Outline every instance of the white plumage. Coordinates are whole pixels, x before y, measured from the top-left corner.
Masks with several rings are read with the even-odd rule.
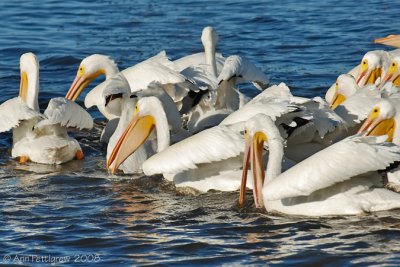
[[[67,135],[67,127],[74,127],[80,129],[90,129],[94,126],[91,116],[77,104],[63,98],[55,98],[50,101],[44,113],[40,114],[38,106],[39,78],[39,62],[35,55],[31,53],[26,53],[21,56],[20,64],[21,72],[21,83],[19,96],[7,101],[0,106],[0,115],[2,119],[0,123],[0,132],[7,131],[13,128],[13,142],[12,157],[15,158],[19,157],[22,164],[28,160],[35,162],[46,164],[60,164],[71,160],[75,157],[79,159],[83,159],[83,152],[78,142]]]
[[[179,142],[160,153],[154,155],[143,164],[143,170],[146,175],[151,175],[159,173],[169,173],[171,174],[197,168],[199,164],[210,163],[223,160],[240,155],[243,151],[242,141],[242,137],[239,131],[235,131],[236,128],[240,128],[240,124],[236,126],[220,126],[211,128]]]
[[[223,81],[228,81],[233,78],[238,79],[238,82],[245,81],[250,81],[254,82],[256,86],[260,89],[265,89],[269,82],[269,80],[265,74],[257,67],[253,63],[248,60],[237,55],[232,55],[227,58],[225,62],[222,70],[218,77],[218,83],[221,83]]]
[[[316,153],[280,175],[279,178],[273,180],[264,188],[265,199],[270,200],[275,200],[289,197],[306,196],[318,190],[323,189],[365,173],[386,168],[392,163],[400,160],[400,148],[391,143],[385,143],[386,136],[374,137],[363,137],[359,135],[351,136]]]
[[[254,188],[256,205],[265,207],[268,211],[272,211],[298,215],[317,216],[347,214],[357,214],[400,207],[400,195],[382,188],[381,177],[374,171],[386,168],[391,164],[400,160],[400,147],[390,143],[385,143],[386,137],[371,137],[353,136],[345,139],[315,154],[281,174],[281,167],[283,155],[283,143],[274,123],[268,116],[261,114],[246,122],[246,129],[248,133],[246,140],[250,147],[248,153],[253,154],[251,161],[253,184],[258,184]],[[264,141],[268,143],[269,151],[269,158],[264,178],[263,167],[259,158],[262,154],[262,150],[259,150]],[[247,171],[242,174],[247,176]]]

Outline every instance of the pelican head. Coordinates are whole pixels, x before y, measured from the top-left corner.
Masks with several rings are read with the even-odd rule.
[[[208,26],[203,29],[201,39],[203,45],[205,49],[209,48],[210,49],[215,49],[216,46],[218,42],[218,35],[214,28],[210,26]]]
[[[20,60],[20,72],[21,80],[20,84],[19,97],[31,108],[38,111],[39,109],[38,103],[39,81],[39,62],[35,54],[29,52],[21,55]]]
[[[389,36],[382,38],[375,39],[374,42],[377,43],[392,46],[400,48],[400,35],[389,35]]]
[[[133,117],[129,123],[128,127],[125,130],[116,144],[107,162],[107,167],[111,173],[115,173],[119,166],[133,153],[143,144],[144,144],[154,130],[155,129],[157,133],[157,143],[158,141],[157,151],[159,152],[169,146],[170,142],[169,126],[163,106],[160,100],[157,97],[152,96],[141,98],[137,101]]]
[[[366,53],[362,59],[360,66],[359,73],[356,79],[357,84],[361,87],[362,87],[368,84],[374,84],[377,78],[381,76],[382,68],[382,60],[381,56],[382,51],[370,51]]]
[[[107,56],[98,54],[94,54],[83,59],[78,69],[77,74],[71,86],[66,95],[66,98],[70,100],[75,101],[85,88],[96,78],[101,75],[105,75],[106,79],[113,76],[118,73],[118,68],[116,64],[112,59]]]
[[[396,87],[400,86],[400,71],[399,66],[400,60],[400,56],[395,56],[397,57],[394,57],[390,64],[389,69],[387,75],[383,78],[381,82],[380,87],[381,88],[388,82],[392,82],[395,87],[396,85]]]
[[[256,208],[264,207],[262,193],[262,189],[264,185],[264,180],[270,180],[265,177],[265,170],[263,164],[263,153],[264,143],[267,142],[269,147],[275,146],[279,145],[281,149],[275,149],[275,151],[283,151],[283,140],[278,129],[270,117],[264,114],[257,114],[245,123],[244,137],[245,141],[245,151],[243,165],[242,181],[240,191],[239,203],[243,206],[245,199],[245,191],[247,179],[248,168],[250,163],[251,167],[251,171],[253,178],[253,194]],[[274,170],[279,173],[281,170]],[[270,155],[269,160],[273,160]]]
[[[341,74],[337,79],[335,86],[335,91],[334,95],[330,104],[330,108],[333,110],[338,106],[344,102],[347,98],[355,94],[359,89],[359,87],[356,82],[353,76],[352,76],[348,74]]]
[[[373,108],[368,117],[359,130],[358,133],[365,132],[365,135],[372,136],[387,135],[388,137],[387,142],[393,142],[393,136],[396,125],[395,124],[395,119],[396,111],[392,104],[387,100],[383,100],[376,104]]]

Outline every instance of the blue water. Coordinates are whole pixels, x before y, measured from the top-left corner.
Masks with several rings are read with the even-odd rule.
[[[132,179],[128,175],[118,179],[109,177],[105,169],[105,148],[98,140],[104,120],[97,111],[91,110],[98,125],[90,132],[76,134],[86,153],[85,162],[73,162],[57,167],[34,165],[21,166],[10,159],[11,133],[0,134],[0,263],[21,263],[27,265],[45,265],[52,261],[85,266],[91,264],[100,266],[133,265],[288,265],[292,266],[327,265],[332,266],[355,265],[400,265],[400,215],[395,211],[349,217],[311,218],[271,215],[250,208],[239,209],[237,205],[238,192],[225,193],[217,192],[196,195],[180,190],[159,177]],[[297,95],[308,96],[323,95],[338,75],[351,69],[366,51],[383,48],[372,43],[372,39],[392,33],[400,33],[399,6],[392,1],[310,1],[300,4],[296,1],[175,1],[133,1],[113,0],[91,1],[69,1],[53,0],[31,1],[14,0],[0,2],[0,103],[17,95],[19,86],[19,56],[30,50],[39,56],[41,69],[40,105],[44,108],[50,98],[64,95],[73,80],[80,60],[91,53],[107,54],[116,60],[121,68],[130,66],[163,50],[173,59],[202,50],[200,36],[203,27],[210,25],[216,28],[220,36],[218,50],[225,55],[239,54],[251,60],[267,73],[273,83],[286,82]]]

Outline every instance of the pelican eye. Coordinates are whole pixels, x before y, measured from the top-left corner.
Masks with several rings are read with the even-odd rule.
[[[394,67],[396,65],[393,61],[392,66]]]
[[[363,65],[366,65],[367,64],[366,61],[363,61]]]
[[[375,113],[379,112],[378,111],[378,109],[376,108],[372,111]]]
[[[83,76],[85,72],[85,68],[82,66],[80,66],[78,72],[78,74],[82,76],[82,74]]]

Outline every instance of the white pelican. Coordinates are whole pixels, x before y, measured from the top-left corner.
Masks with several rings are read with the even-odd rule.
[[[400,87],[400,70],[399,66],[400,60],[400,55],[395,57],[394,57],[390,64],[389,70],[388,71],[384,78],[382,79],[381,86],[382,88],[387,82],[391,82],[393,86],[398,87]]]
[[[181,118],[174,102],[159,84],[153,83],[146,90],[134,93],[135,95],[130,96],[129,87],[124,76],[120,75],[112,78],[113,82],[104,92],[105,96],[115,94],[122,94],[122,113],[116,130],[110,139],[107,151],[107,168],[110,168],[111,172],[115,173],[117,169],[121,169],[125,173],[142,173],[142,164],[147,158],[169,146],[171,142],[174,142],[189,135],[181,129]]]
[[[0,132],[8,131],[13,128],[13,139],[12,158],[19,158],[20,163],[24,163],[29,160],[34,162],[46,164],[60,164],[72,160],[73,158],[82,159],[83,153],[79,143],[74,139],[68,136],[67,131],[67,127],[84,128],[89,129],[93,127],[93,122],[91,116],[77,104],[62,98],[52,98],[43,115],[39,111],[38,101],[39,83],[39,62],[35,55],[31,53],[26,53],[21,56],[20,61],[21,81],[19,95],[20,96],[9,100],[0,105]]]
[[[400,207],[400,195],[382,187],[381,176],[375,171],[384,169],[391,164],[400,160],[400,147],[393,144],[385,142],[386,137],[373,137],[351,136],[311,156],[281,174],[281,166],[284,153],[283,146],[283,140],[273,121],[267,116],[261,113],[245,123],[245,132],[246,148],[242,180],[240,203],[244,202],[244,190],[248,174],[247,169],[250,162],[253,179],[253,189],[256,207],[264,207],[268,211],[298,215],[313,216],[348,215],[392,209]],[[264,171],[262,158],[264,143],[267,143],[269,150],[269,157],[267,167]]]
[[[154,155],[143,163],[143,170],[146,175],[162,174],[167,179],[174,182],[178,186],[190,186],[202,191],[213,189],[227,191],[239,189],[243,154],[244,150],[241,142],[244,122],[258,113],[265,113],[273,117],[281,127],[284,123],[289,129],[290,134],[282,127],[282,131],[288,134],[290,138],[298,133],[299,139],[306,130],[297,130],[296,123],[292,121],[298,116],[303,115],[311,120],[314,114],[310,112],[304,112],[299,105],[292,104],[292,96],[288,87],[283,83],[277,86],[272,86],[264,91],[240,109],[230,115],[219,125],[198,133],[179,142]],[[318,128],[317,135],[323,135],[330,131],[329,117],[318,114],[325,119],[322,124],[310,122],[303,125],[298,125],[299,129],[303,126],[308,129],[312,129],[311,140],[315,138],[314,128]],[[321,149],[320,145],[314,148],[303,147],[303,154],[309,153]],[[287,168],[294,163],[287,158]],[[326,107],[327,115],[331,111]],[[297,157],[306,157],[305,154]]]
[[[373,84],[387,72],[391,58],[391,53],[383,50],[376,50],[374,51],[370,51],[365,54],[360,64],[360,70],[356,80],[359,86],[362,87],[369,84]]]
[[[129,84],[131,92],[135,92],[141,90],[146,89],[151,82],[155,81],[164,85],[177,103],[184,97],[181,93],[182,89],[177,94],[171,86],[175,84],[188,82],[186,78],[174,69],[174,65],[167,57],[164,50],[157,55],[121,71],[127,80]],[[118,72],[116,65],[111,59],[105,56],[95,54],[83,59],[80,65],[76,76],[69,90],[66,95],[66,98],[75,101],[84,89],[97,77],[103,74],[106,75],[106,81]],[[88,93],[85,99],[85,106],[88,108],[96,105],[104,116],[109,120],[119,116],[118,111],[113,114],[105,110],[105,104],[102,97],[103,90],[107,87],[107,83],[103,82],[98,85]]]

